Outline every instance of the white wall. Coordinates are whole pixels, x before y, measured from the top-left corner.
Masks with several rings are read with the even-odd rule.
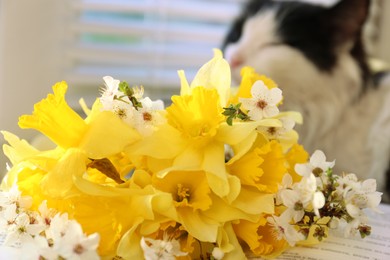
[[[61,52],[61,35],[63,35],[64,19],[61,13],[61,0],[1,0],[0,19],[0,59],[0,129],[13,132],[24,138],[28,139],[35,135],[36,131],[26,130],[20,130],[17,125],[18,117],[23,114],[30,114],[33,109],[33,104],[45,97],[55,82],[61,80],[60,68]],[[0,153],[0,174],[4,164],[4,158],[2,153]],[[2,142],[2,137],[0,137],[0,145]]]

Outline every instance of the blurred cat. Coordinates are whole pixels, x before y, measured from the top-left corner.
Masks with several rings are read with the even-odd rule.
[[[342,0],[331,7],[327,7],[295,1],[253,0],[248,2],[241,14],[232,25],[223,45],[226,57],[231,65],[233,78],[238,79],[241,68],[246,65],[254,67],[257,72],[273,79],[282,90],[285,98],[281,109],[300,111],[304,119],[304,124],[296,128],[300,134],[300,141],[311,154],[316,149],[324,150],[328,160],[336,159],[335,173],[340,174],[344,171],[355,173],[361,178],[373,178],[377,180],[379,190],[385,190],[385,173],[389,165],[390,153],[390,84],[381,84],[374,87],[372,74],[369,68],[362,38],[362,28],[369,12],[370,0]]]

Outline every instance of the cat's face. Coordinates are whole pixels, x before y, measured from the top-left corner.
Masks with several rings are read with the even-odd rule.
[[[304,128],[299,130],[305,144],[313,144],[312,140],[329,130],[330,122],[334,122],[346,108],[356,100],[361,92],[367,67],[365,61],[364,51],[361,44],[361,30],[368,8],[368,1],[344,0],[332,8],[328,8],[291,1],[253,0],[248,5],[243,14],[232,27],[226,41],[225,55],[232,68],[233,79],[238,83],[240,71],[243,66],[251,66],[259,73],[272,78],[282,90],[285,97],[283,104],[285,110],[293,110],[301,112],[306,121]]]
[[[264,74],[275,79],[280,84],[300,85],[296,81],[308,82],[312,81],[316,82],[319,77],[328,76],[345,63],[355,62],[361,71],[365,65],[360,54],[364,50],[358,50],[356,55],[351,53],[356,47],[367,10],[368,1],[359,1],[360,3],[367,2],[360,7],[355,1],[345,0],[331,9],[309,4],[291,1],[254,0],[250,2],[232,27],[225,41],[225,56],[231,65],[233,78],[238,80],[241,68],[248,65],[254,67],[258,73]]]
[[[237,80],[240,78],[240,71],[243,66],[250,66],[255,68],[257,72],[273,77],[277,75],[278,71],[283,70],[283,67],[290,67],[292,62],[296,63],[298,58],[302,63],[300,67],[309,65],[311,66],[310,62],[305,59],[302,59],[301,54],[283,42],[281,36],[278,34],[277,29],[279,25],[276,16],[276,10],[271,8],[264,10],[253,16],[247,18],[243,24],[241,34],[237,42],[231,42],[226,46],[225,53],[226,58],[231,65],[233,78]]]

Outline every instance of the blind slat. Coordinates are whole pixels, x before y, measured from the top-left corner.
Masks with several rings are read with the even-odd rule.
[[[188,24],[182,24],[178,22],[160,24],[156,22],[137,22],[139,21],[124,22],[120,23],[112,20],[86,19],[83,19],[71,26],[71,31],[79,33],[92,33],[110,35],[134,36],[165,39],[172,41],[177,40],[195,42],[214,43],[221,42],[226,32],[227,27],[222,25],[216,25],[198,24],[194,25]]]
[[[69,6],[70,16],[75,18],[68,25],[70,35],[65,58],[66,65],[65,72],[67,81],[77,88],[72,88],[74,97],[83,89],[95,89],[92,93],[96,93],[96,86],[102,86],[102,76],[110,75],[118,79],[127,81],[131,84],[139,84],[144,86],[152,99],[178,92],[180,81],[177,74],[177,70],[184,69],[190,82],[198,69],[212,57],[212,48],[219,48],[228,29],[230,21],[239,13],[241,0],[73,0]]]
[[[158,14],[170,17],[172,16],[183,17],[205,21],[226,23],[232,20],[239,12],[239,5],[234,2],[226,2],[210,1],[199,4],[199,1],[183,0],[176,0],[140,1],[141,0],[133,1],[114,0],[112,1],[96,0],[84,0],[82,1],[76,1],[72,2],[72,8],[79,11],[88,11],[109,12],[126,13],[133,12],[154,14]]]
[[[205,47],[189,46],[184,44],[180,45],[167,45],[148,43],[119,48],[116,46],[108,46],[100,44],[80,44],[72,48],[68,53],[68,58],[83,64],[91,64],[95,63],[104,64],[143,66],[152,66],[156,64],[166,67],[171,67],[176,69],[181,68],[194,67],[205,62],[210,58],[212,46]]]
[[[100,66],[78,66],[67,72],[68,82],[72,85],[83,85],[87,87],[92,86],[102,86],[102,77],[108,75],[125,80],[131,85],[135,84],[146,85],[152,85],[158,83],[160,88],[167,89],[177,89],[180,84],[180,80],[176,70],[166,70],[159,68],[155,68],[151,67],[146,69],[138,69],[122,67]],[[197,70],[186,70],[186,75],[189,80],[195,76]]]

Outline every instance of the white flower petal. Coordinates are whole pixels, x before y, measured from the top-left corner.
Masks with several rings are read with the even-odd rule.
[[[269,105],[267,105],[263,110],[263,114],[265,118],[273,117],[279,114],[279,110],[278,107]]]
[[[301,176],[306,177],[310,176],[312,173],[312,167],[308,164],[296,164],[294,168],[297,173]]]
[[[315,165],[317,165],[327,160],[326,159],[325,155],[321,150],[317,150],[311,155],[310,160],[310,164]]]
[[[375,179],[367,179],[362,182],[362,191],[367,193],[370,192],[375,192],[377,188],[377,184]]]
[[[325,204],[325,198],[323,193],[319,191],[314,193],[312,203],[314,211],[317,216],[320,216],[318,209],[321,209]]]
[[[249,110],[248,115],[249,116],[251,120],[255,121],[259,121],[259,120],[263,119],[263,111],[259,109],[251,109],[253,110]]]
[[[351,204],[347,204],[346,207],[347,211],[349,215],[355,218],[356,217],[357,217],[361,214],[361,210],[356,206]]]
[[[282,192],[281,190],[281,195],[282,203],[289,208],[294,208],[296,203],[299,202],[300,198],[300,196],[298,192],[294,190],[283,190]]]
[[[252,85],[251,92],[252,97],[256,99],[260,99],[264,100],[266,97],[266,93],[270,92],[269,91],[269,90],[266,85],[265,85],[263,81],[259,80]]]
[[[269,95],[266,101],[271,105],[277,105],[280,101],[281,103],[282,97],[282,90],[278,88],[273,88],[269,90]]]

